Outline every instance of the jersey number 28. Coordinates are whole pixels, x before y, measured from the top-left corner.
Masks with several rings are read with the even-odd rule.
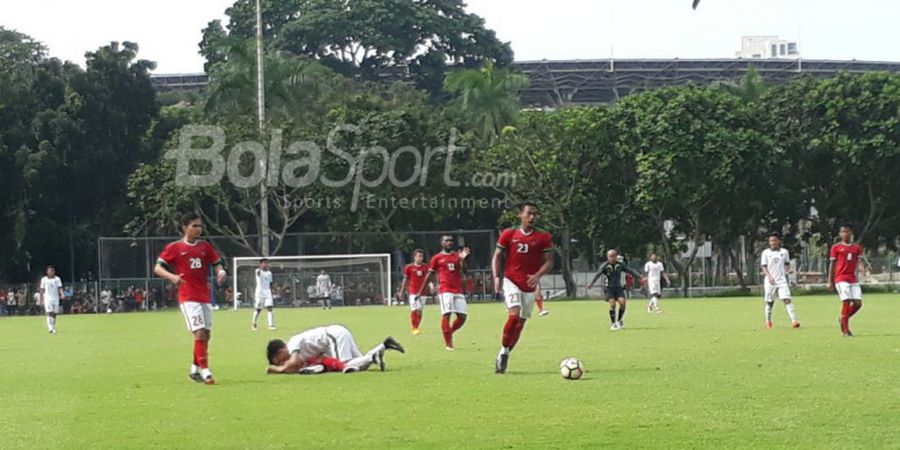
[[[190,268],[193,269],[201,269],[202,267],[202,262],[200,258],[190,258]]]

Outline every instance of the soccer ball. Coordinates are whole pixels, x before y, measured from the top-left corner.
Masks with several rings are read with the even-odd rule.
[[[584,368],[581,362],[577,359],[573,357],[570,357],[563,360],[560,364],[560,370],[562,377],[568,380],[578,380],[584,375]]]

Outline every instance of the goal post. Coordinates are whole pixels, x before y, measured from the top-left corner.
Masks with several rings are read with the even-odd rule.
[[[232,301],[234,309],[254,306],[256,283],[256,271],[262,259],[268,259],[272,279],[271,289],[276,305],[294,307],[325,305],[345,306],[379,304],[388,304],[392,295],[391,254],[305,255],[301,256],[243,257],[233,257]],[[317,279],[324,273],[328,278]]]

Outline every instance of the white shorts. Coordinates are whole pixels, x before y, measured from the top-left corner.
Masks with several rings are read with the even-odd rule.
[[[467,303],[464,294],[446,293],[439,293],[438,297],[442,315],[453,313],[460,314],[467,314]]]
[[[270,293],[268,294],[257,293],[255,296],[255,309],[269,308],[274,306],[273,296]]]
[[[836,290],[841,301],[852,300],[861,300],[862,296],[861,287],[859,283],[839,282],[835,284]]]
[[[648,291],[651,296],[661,296],[662,291],[661,288],[661,280],[657,279],[649,279],[648,282]]]
[[[331,356],[343,362],[362,356],[362,354],[357,345],[351,333],[346,327],[338,325],[326,326],[326,332],[328,337],[331,342]]]
[[[59,300],[47,300],[45,297],[44,304],[44,308],[46,313],[54,313],[58,314],[60,311],[60,304]]]
[[[188,330],[192,333],[201,329],[212,330],[212,308],[209,303],[187,302],[180,303],[180,308],[185,319]]]
[[[535,292],[522,292],[520,288],[508,279],[504,277],[502,286],[507,310],[518,306],[520,309],[519,317],[525,319],[531,318],[535,304]]]
[[[776,300],[780,299],[784,300],[787,299],[791,299],[791,294],[788,284],[783,284],[771,285],[765,282],[764,288],[765,301],[770,303]]]
[[[408,294],[408,303],[412,311],[422,311],[424,307],[425,297],[411,294]]]

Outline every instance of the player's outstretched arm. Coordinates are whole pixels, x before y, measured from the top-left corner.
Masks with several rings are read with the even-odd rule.
[[[597,273],[590,283],[587,287],[588,290],[592,288],[596,282],[600,279],[601,276],[603,276],[603,272],[605,268],[608,264],[604,262],[599,268]]]

